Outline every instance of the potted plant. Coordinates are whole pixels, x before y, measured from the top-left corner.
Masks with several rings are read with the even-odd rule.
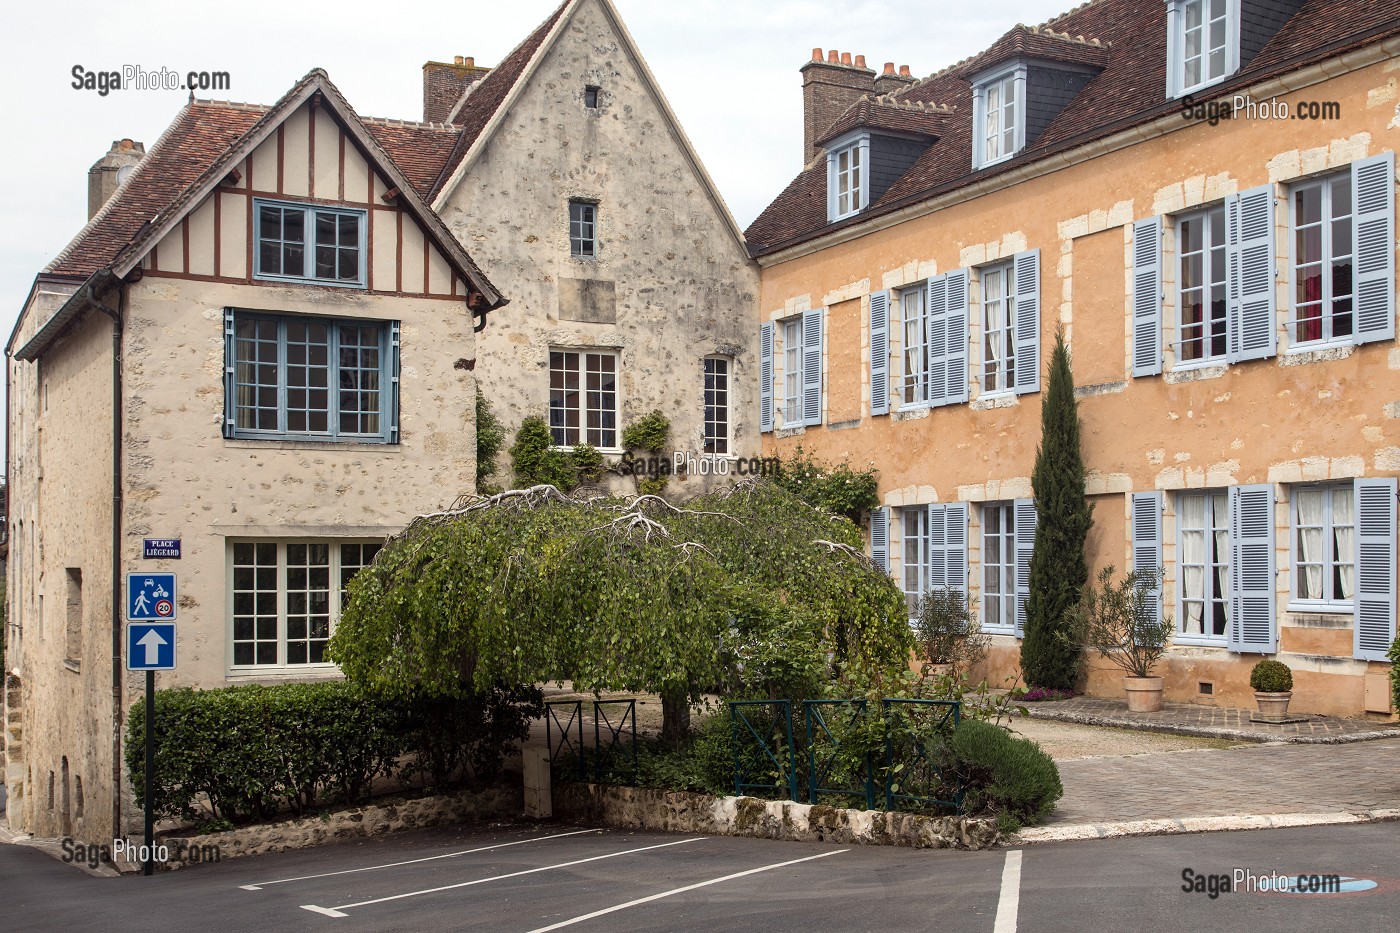
[[[1132,571],[1120,582],[1114,583],[1115,568],[1110,565],[1098,573],[1097,582],[1084,586],[1079,604],[1073,609],[1075,627],[1081,634],[1083,643],[1125,672],[1124,685],[1130,712],[1160,712],[1163,704],[1163,679],[1151,673],[1164,653],[1173,629],[1173,621],[1168,617],[1158,618],[1150,595],[1160,587],[1163,571],[1159,569]]]
[[[1287,714],[1293,682],[1291,670],[1287,665],[1277,660],[1267,659],[1258,662],[1253,668],[1250,675],[1250,685],[1254,692],[1259,711],[1253,719],[1257,721],[1280,723],[1290,721]]]
[[[956,590],[942,588],[929,591],[920,598],[916,617],[913,621],[916,640],[925,660],[922,671],[925,676],[944,674],[954,670],[962,671],[986,658],[989,636],[981,632],[964,595]]]

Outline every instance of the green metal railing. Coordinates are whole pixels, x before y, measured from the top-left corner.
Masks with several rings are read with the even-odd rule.
[[[798,783],[793,736],[791,703],[787,700],[773,701],[729,701],[731,719],[731,745],[734,750],[736,795],[743,795],[752,790],[782,791],[794,802],[798,799]],[[759,767],[764,759],[776,771],[766,771],[760,775],[751,774],[755,763],[742,753],[745,749],[762,751]],[[748,711],[757,708],[767,708],[774,711],[773,722],[760,724],[765,728],[757,729]],[[765,783],[750,779],[775,774],[782,778],[782,783]]]
[[[549,701],[546,705],[546,725],[547,745],[551,763],[563,761],[572,763],[573,777],[580,781],[588,780],[590,760],[593,781],[602,781],[606,763],[621,755],[628,755],[630,762],[630,783],[635,783],[637,775],[637,744],[636,699],[592,700],[594,741],[591,751],[584,744],[584,727],[583,700]],[[606,708],[621,706],[621,710],[609,714]],[[568,710],[567,719],[560,719],[561,710]]]
[[[885,723],[885,808],[890,811],[901,809],[903,805],[950,807],[961,813],[964,790],[959,780],[952,778],[953,795],[940,797],[932,795],[949,788],[949,780],[928,748],[926,738],[929,734],[946,735],[958,726],[961,720],[961,703],[947,700],[883,699],[882,704]],[[926,794],[909,793],[910,789],[928,789]],[[896,757],[900,767],[896,771]]]
[[[853,734],[858,732],[866,717],[867,701],[863,699],[851,700],[804,700],[808,762],[808,803],[815,804],[825,795],[864,797],[866,809],[875,809],[874,767],[868,750],[860,755],[860,765],[855,775],[846,774],[850,763],[842,756],[851,752]],[[845,777],[844,786],[823,786],[833,778]]]

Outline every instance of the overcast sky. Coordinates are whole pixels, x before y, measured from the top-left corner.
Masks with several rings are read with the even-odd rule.
[[[8,336],[35,274],[68,242],[86,220],[86,170],[120,137],[152,144],[186,100],[187,92],[126,90],[103,95],[71,88],[74,64],[93,72],[133,65],[153,69],[228,71],[233,86],[219,98],[270,104],[313,67],[323,67],[361,115],[420,119],[422,63],[472,55],[480,65],[494,65],[554,9],[558,0],[540,0],[310,4],[276,0],[244,0],[231,6],[158,0],[11,3],[3,15],[4,50],[0,60],[0,86],[10,127],[0,148],[0,329]],[[915,76],[926,75],[983,48],[1017,22],[1039,23],[1072,7],[1068,0],[985,0],[972,4],[947,0],[771,0],[759,3],[706,0],[615,0],[624,20],[741,227],[747,226],[798,170],[803,140],[799,68],[817,45],[864,55],[877,71],[886,60],[910,65]]]

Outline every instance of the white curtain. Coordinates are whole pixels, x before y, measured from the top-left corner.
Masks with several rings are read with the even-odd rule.
[[[1182,497],[1181,503],[1182,549],[1181,561],[1183,577],[1184,618],[1182,622],[1182,631],[1187,634],[1203,634],[1203,612],[1205,560],[1204,499],[1198,496]]]
[[[1353,491],[1348,488],[1335,490],[1332,496],[1332,521],[1334,532],[1334,558],[1337,568],[1337,591],[1333,595],[1333,599],[1348,600],[1353,599],[1355,582],[1354,505]]]
[[[1213,597],[1216,605],[1224,606],[1229,594],[1228,584],[1229,564],[1229,536],[1228,497],[1223,494],[1213,494],[1211,498],[1215,546],[1213,556],[1216,580]],[[1211,628],[1208,634],[1221,635],[1225,634],[1226,614],[1223,608],[1218,614],[1213,604]]]
[[[1323,526],[1324,491],[1317,489],[1297,491],[1296,496],[1298,520],[1299,575],[1298,586],[1298,597],[1304,599],[1323,599]]]

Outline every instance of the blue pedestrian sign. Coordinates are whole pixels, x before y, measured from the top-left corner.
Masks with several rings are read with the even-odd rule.
[[[172,622],[128,622],[127,627],[127,671],[140,671],[173,670],[176,666],[175,652],[176,638],[176,625]]]
[[[174,620],[176,616],[176,575],[172,573],[127,573],[127,618],[132,621],[155,620]]]

